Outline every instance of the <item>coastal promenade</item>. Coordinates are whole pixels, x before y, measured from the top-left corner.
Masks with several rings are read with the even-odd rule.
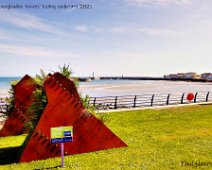
[[[182,93],[162,93],[148,94],[132,95],[110,96],[93,97],[89,97],[89,105],[94,107],[97,110],[105,110],[128,109],[151,108],[162,106],[168,106],[179,105],[204,103],[207,104],[212,102],[212,91],[202,91],[200,92],[190,93],[186,92]],[[6,111],[8,106],[7,101],[6,103],[5,98],[0,98],[0,117],[2,117]],[[192,94],[194,96],[190,99],[187,97]]]
[[[102,113],[106,112],[125,111],[133,110],[154,109],[170,107],[174,107],[190,105],[203,104],[212,104],[212,91],[206,91],[204,92],[197,92],[192,94],[193,98],[192,99],[188,99],[188,97],[189,93],[165,93],[153,94],[133,95],[113,96],[91,97],[89,99],[89,105],[95,108],[97,112]],[[5,100],[5,98],[0,98],[0,129],[4,124],[6,116],[5,115],[8,105],[8,104]]]
[[[139,76],[125,76],[127,77],[121,76],[103,76],[101,77],[79,77],[78,80],[83,82],[84,81],[98,80],[153,80],[158,81],[156,80],[160,81],[164,80],[165,81],[182,81],[199,82],[212,82],[212,80],[203,79],[199,78],[198,79],[190,78],[172,78],[156,77],[147,77],[143,76],[145,77]]]
[[[89,104],[98,110],[102,110],[131,109],[148,108],[152,107],[166,106],[181,105],[190,104],[195,103],[193,104],[202,103],[207,103],[205,104],[212,102],[212,91],[204,91],[206,92],[201,91],[203,92],[187,93],[163,93],[153,94],[133,95],[112,96],[92,97],[90,97]],[[192,98],[188,97],[192,94]]]

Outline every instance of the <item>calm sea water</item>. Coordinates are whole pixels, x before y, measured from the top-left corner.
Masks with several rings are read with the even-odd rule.
[[[105,96],[127,95],[151,94],[160,93],[173,93],[177,92],[181,93],[186,92],[201,92],[212,91],[212,83],[193,82],[171,81],[157,81],[135,80],[93,80],[95,81],[87,82],[82,82],[80,83],[79,92],[84,96],[87,94],[92,97]],[[19,77],[0,77],[0,97],[3,97],[8,96],[8,91],[10,87],[10,82],[14,80],[18,80],[21,78]]]
[[[20,80],[20,77],[0,77],[0,97],[4,97],[8,96],[8,91],[10,87],[11,82],[15,80]]]

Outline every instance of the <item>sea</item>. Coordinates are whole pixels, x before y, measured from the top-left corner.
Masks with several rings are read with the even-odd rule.
[[[20,77],[0,77],[0,98],[3,98],[9,96],[9,93],[8,92],[11,86],[11,82],[15,80],[19,80],[22,78]]]
[[[86,82],[80,82],[80,84],[78,88],[79,93],[83,96],[88,95],[91,97],[116,96],[129,95],[157,94],[160,93],[182,93],[193,92],[191,93],[199,92],[203,92],[212,91],[212,83],[210,82],[197,82],[175,81],[167,81],[133,80],[92,80],[94,81]],[[19,80],[22,78],[20,77],[0,77],[0,98],[6,97],[9,96],[8,91],[10,88],[11,81],[15,80]]]

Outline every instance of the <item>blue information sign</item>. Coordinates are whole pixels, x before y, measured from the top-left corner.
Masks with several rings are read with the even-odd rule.
[[[57,127],[51,128],[51,143],[54,144],[58,143],[69,142],[73,141],[73,127],[71,126],[66,126],[62,127]]]

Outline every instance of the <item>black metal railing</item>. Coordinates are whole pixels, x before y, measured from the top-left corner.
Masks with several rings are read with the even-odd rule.
[[[8,103],[6,102],[4,98],[0,98],[0,130],[3,124],[3,122],[4,122],[6,117],[4,116],[6,116],[5,112],[6,113],[8,107]]]
[[[190,102],[187,98],[188,93],[169,93],[149,94],[135,95],[115,96],[94,97],[90,97],[89,105],[94,106],[97,110],[115,109],[124,108],[149,107],[158,106],[171,105],[186,104],[193,103],[208,102],[212,102],[212,92],[208,91],[206,92],[199,92],[193,93],[194,97]]]
[[[6,112],[8,105],[4,98],[0,98],[0,115],[4,114]]]
[[[187,100],[187,95],[190,93],[168,93],[148,94],[134,95],[114,96],[94,97],[90,97],[89,104],[89,105],[93,106],[98,110],[118,109],[123,108],[131,108],[146,107],[163,106],[168,105],[189,104],[189,103],[212,102],[212,91],[209,91],[205,92],[199,92],[193,93],[194,97],[191,101]],[[6,112],[8,105],[5,100],[4,98],[0,98],[0,116],[4,114]]]

